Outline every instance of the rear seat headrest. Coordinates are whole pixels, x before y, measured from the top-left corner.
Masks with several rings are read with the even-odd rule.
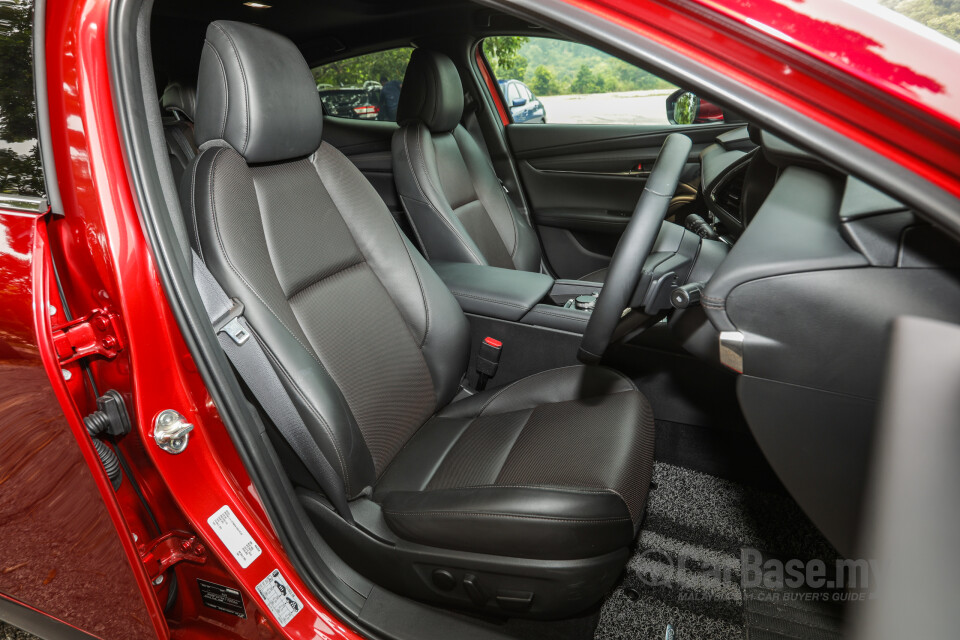
[[[196,89],[181,82],[171,82],[166,86],[161,97],[161,107],[166,111],[175,111],[180,113],[192,122],[195,120],[196,96]]]
[[[211,140],[223,140],[235,149],[250,163],[274,162],[310,155],[320,146],[323,116],[321,104],[313,76],[300,51],[288,38],[256,26],[232,21],[215,21],[208,26],[199,70],[195,127],[196,143],[200,145]]]

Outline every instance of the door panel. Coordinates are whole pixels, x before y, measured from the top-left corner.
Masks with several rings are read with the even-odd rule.
[[[560,278],[574,278],[606,266],[641,194],[649,171],[665,139],[670,133],[681,132],[690,137],[694,144],[669,215],[695,200],[697,194],[700,151],[713,142],[717,135],[743,124],[731,123],[718,125],[700,125],[687,127],[654,125],[510,125],[506,127],[507,136],[549,264]]]
[[[323,133],[323,140],[334,146],[350,159],[370,182],[384,201],[391,212],[398,220],[405,224],[405,217],[395,187],[392,163],[391,147],[392,135],[399,127],[392,122],[356,120],[328,116],[324,118]]]

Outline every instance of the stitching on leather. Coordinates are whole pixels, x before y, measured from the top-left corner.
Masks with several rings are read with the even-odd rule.
[[[601,268],[580,277],[579,280],[582,281],[591,282],[588,279],[589,276],[592,276],[605,270],[604,268]]]
[[[344,267],[334,272],[322,276],[298,288],[297,290],[286,296],[287,300],[289,301],[305,291],[321,283],[330,278],[365,264],[368,260],[364,257],[358,261],[350,265]]]
[[[501,513],[479,512],[449,511],[423,511],[409,512],[384,509],[383,513],[395,516],[424,516],[457,517],[469,516],[474,517],[485,517],[550,521],[573,525],[585,524],[624,522],[632,522],[632,518],[628,517],[582,519],[545,516],[527,515]]]
[[[466,297],[471,298],[504,306],[508,306],[523,309],[527,309],[526,305],[508,302],[471,294],[464,293],[451,290],[451,293],[455,296]]]
[[[303,343],[300,339],[279,316],[260,294],[246,279],[238,270],[230,259],[224,245],[215,208],[212,187],[213,180],[216,169],[216,161],[219,153],[229,147],[220,147],[212,162],[211,174],[208,186],[210,193],[211,216],[221,253],[227,264],[235,274],[244,284],[260,301],[295,340],[321,367],[326,373],[326,369],[314,352]]]
[[[245,154],[249,145],[250,123],[250,100],[248,85],[244,68],[238,48],[230,34],[218,23],[214,22],[213,25],[226,37],[236,57],[241,74],[243,85],[244,100],[246,108],[243,121],[244,131],[244,144],[240,154]],[[227,89],[225,81],[225,91]]]
[[[205,261],[203,255],[203,249],[200,241],[199,228],[196,209],[196,198],[195,193],[196,179],[199,167],[200,157],[198,156],[193,166],[191,174],[191,188],[190,192],[191,202],[191,209],[193,220],[193,228],[197,243],[197,248],[201,261]]]
[[[275,365],[293,389],[325,430],[330,439],[336,453],[343,477],[346,493],[351,494],[351,482],[349,473],[342,454],[338,440],[329,424],[321,415],[309,400],[301,388],[292,377],[284,366],[265,342],[263,342],[257,332],[252,331],[253,335],[269,358]]]
[[[487,155],[482,152],[478,145],[476,150],[482,154],[488,160],[487,164],[494,176],[498,181],[498,190],[503,198],[507,208],[507,213],[513,226],[513,249],[508,253],[512,261],[519,248],[518,229],[516,219],[512,212],[511,207],[504,190],[499,184],[499,179],[497,178],[495,170]],[[474,174],[470,173],[471,180],[474,190],[474,194],[478,196],[478,200],[483,207],[502,242],[503,239],[491,214],[479,199],[476,182],[472,179]],[[460,146],[455,134],[456,130],[454,132],[454,141],[457,142],[458,150]],[[469,139],[476,145],[475,141],[468,134]]]
[[[456,228],[437,207],[433,205],[423,189],[416,172],[412,170],[414,181],[418,189],[425,199],[428,206],[447,227],[478,264],[485,264],[485,260],[476,254]],[[414,125],[417,129],[407,128],[416,135],[416,143],[419,155],[419,163],[427,181],[435,192],[442,198],[443,192],[436,187],[426,167],[420,133],[422,123],[418,122]],[[405,150],[407,154],[408,164],[413,164],[409,149],[406,135],[403,135],[403,141]]]
[[[569,365],[567,366],[554,368],[546,370],[514,382],[504,387],[491,397],[480,409],[475,417],[480,417],[491,404],[502,394],[518,385],[520,383],[550,372],[555,371],[583,366],[584,365]]]
[[[399,227],[394,223],[399,238],[406,252],[416,276],[421,293],[421,296],[424,303],[425,317],[425,326],[422,340],[420,341],[419,348],[422,350],[429,334],[430,324],[430,307],[429,303],[422,280],[421,273],[414,260],[407,243],[401,234]]]
[[[484,485],[475,485],[442,489],[438,489],[434,491],[450,491],[463,490],[484,489],[488,488],[497,489],[505,488],[512,489],[547,489],[575,493],[579,493],[592,495],[599,494],[611,494],[618,495],[616,491],[611,489],[592,489],[565,487],[554,485],[535,485],[505,484],[501,485],[495,484],[488,484]]]
[[[585,323],[589,320],[572,316],[568,316],[563,314],[540,310],[535,308],[532,311],[532,313],[560,318],[565,319],[571,320],[576,322]]]
[[[225,134],[225,130],[229,106],[229,94],[227,82],[227,78],[224,64],[222,58],[214,45],[209,40],[205,40],[205,46],[209,46],[216,57],[219,65],[223,82],[224,106],[219,133],[221,140]]]

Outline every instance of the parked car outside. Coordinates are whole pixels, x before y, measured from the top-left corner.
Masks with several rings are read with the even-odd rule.
[[[515,124],[528,123],[546,123],[546,110],[542,103],[522,81],[511,79],[498,81],[506,102],[509,107],[512,119]]]
[[[380,88],[378,82],[376,87],[363,88],[349,87],[321,90],[319,94],[325,110],[328,115],[363,120],[377,120],[380,113],[379,98]]]

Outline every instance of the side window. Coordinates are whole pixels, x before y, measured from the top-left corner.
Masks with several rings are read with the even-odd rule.
[[[325,113],[331,116],[354,119],[388,121],[395,122],[402,82],[413,48],[398,48],[359,56],[325,64],[312,69]]]
[[[0,4],[0,194],[37,198],[44,196],[45,191],[38,139],[31,50],[33,17],[33,0],[6,0]],[[1,198],[0,207],[11,206],[22,207],[11,200]]]
[[[670,125],[667,115],[667,98],[677,91],[676,86],[642,69],[589,46],[551,38],[507,36],[485,38],[481,46],[498,81],[517,80],[524,84],[516,97],[539,102],[543,110],[535,112],[526,106],[515,108],[509,89],[505,98],[514,123],[538,123]]]

